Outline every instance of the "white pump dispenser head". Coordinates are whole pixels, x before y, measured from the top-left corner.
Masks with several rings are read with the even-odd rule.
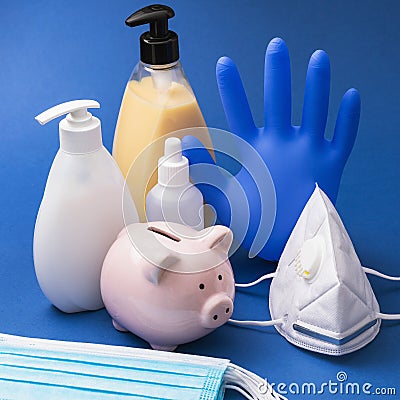
[[[59,124],[60,148],[67,153],[78,154],[84,154],[96,151],[102,147],[102,142],[101,125],[100,120],[87,111],[88,108],[100,108],[99,102],[92,100],[76,100],[63,103],[55,106],[47,110],[34,118],[42,125],[64,114],[68,114]]]
[[[175,137],[167,138],[165,142],[164,156],[159,159],[158,166],[158,183],[163,186],[167,186],[174,187],[187,185],[189,182],[189,166],[188,159],[182,155],[182,149],[181,140]]]
[[[124,179],[115,161],[102,144],[100,120],[89,113],[87,108],[99,108],[99,103],[91,100],[78,100],[61,104],[51,108],[36,117],[39,123],[44,124],[64,114],[69,114],[59,123],[60,141],[60,148],[55,157],[50,170],[35,226],[33,249],[35,269],[39,285],[49,301],[62,311],[70,313],[88,310],[96,310],[103,307],[100,286],[100,276],[104,259],[109,249],[125,225],[125,221],[138,222],[137,212],[128,190],[124,190]]]

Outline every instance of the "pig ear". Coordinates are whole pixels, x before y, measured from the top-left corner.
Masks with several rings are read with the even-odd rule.
[[[159,285],[166,270],[176,263],[178,260],[178,258],[172,255],[168,255],[168,256],[156,261],[156,265],[149,262],[145,264],[144,271],[144,275],[147,280],[157,286]],[[154,256],[151,258],[154,260]]]
[[[222,225],[217,225],[210,227],[203,230],[202,233],[204,236],[202,240],[208,248],[213,249],[217,248],[221,250],[227,254],[231,246],[233,239],[233,233],[229,228]]]

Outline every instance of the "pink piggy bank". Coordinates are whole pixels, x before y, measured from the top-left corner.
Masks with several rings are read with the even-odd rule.
[[[219,225],[197,231],[189,227],[174,223],[161,222],[131,224],[121,232],[109,251],[104,261],[101,277],[101,291],[104,303],[113,320],[114,327],[121,331],[130,331],[149,342],[153,349],[173,351],[178,345],[201,338],[228,321],[232,314],[235,289],[233,272],[228,257],[228,251],[232,243],[232,233],[230,229]]]

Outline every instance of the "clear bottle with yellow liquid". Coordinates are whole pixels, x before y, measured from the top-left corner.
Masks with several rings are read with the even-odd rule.
[[[157,166],[158,160],[163,154],[164,142],[168,134],[182,129],[194,127],[206,127],[205,122],[196,99],[189,83],[184,74],[179,58],[178,35],[168,29],[168,19],[174,16],[174,12],[170,7],[162,5],[151,5],[139,10],[126,19],[126,24],[131,27],[150,23],[150,30],[142,34],[140,38],[140,61],[136,66],[126,88],[122,101],[114,138],[113,155],[127,181],[130,190],[137,206],[139,215],[144,219],[144,201],[146,193],[157,183]],[[201,129],[198,137],[206,147],[212,148],[211,140],[206,130]]]

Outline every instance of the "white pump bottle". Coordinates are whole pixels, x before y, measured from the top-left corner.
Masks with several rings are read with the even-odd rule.
[[[146,215],[148,221],[159,221],[174,222],[189,226],[199,230],[204,229],[203,198],[201,192],[189,181],[189,166],[188,159],[182,155],[182,148],[180,139],[173,137],[169,137],[165,142],[164,156],[159,159],[158,164],[158,183],[148,194],[146,198]]]
[[[128,191],[124,189],[124,179],[117,165],[102,143],[101,125],[100,120],[89,113],[87,108],[100,108],[99,102],[90,100],[77,100],[58,105],[37,116],[36,120],[42,125],[64,114],[69,114],[59,123],[60,148],[53,162],[48,178],[36,222],[33,247],[35,269],[38,281],[43,292],[52,304],[66,313],[100,309],[103,305],[100,289],[100,277],[103,260],[109,249],[124,226],[124,217],[131,222],[138,222],[137,212]]]

